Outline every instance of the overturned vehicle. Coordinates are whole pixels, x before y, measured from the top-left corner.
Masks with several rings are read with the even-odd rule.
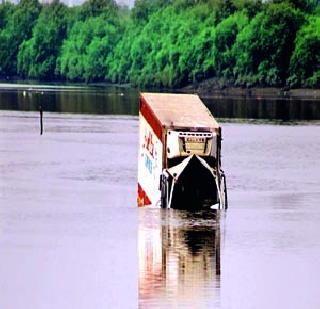
[[[138,207],[149,206],[182,209],[197,209],[209,207],[214,208],[227,208],[227,196],[225,175],[221,168],[221,128],[210,112],[205,106],[197,95],[183,94],[153,93],[141,93],[140,98],[139,121],[139,148],[138,175]]]

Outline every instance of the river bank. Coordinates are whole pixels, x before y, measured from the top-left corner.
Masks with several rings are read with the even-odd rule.
[[[202,98],[218,96],[224,96],[235,97],[239,96],[243,97],[268,98],[286,98],[290,99],[313,100],[320,100],[320,89],[300,88],[296,89],[272,87],[237,87],[232,84],[228,84],[224,82],[221,82],[219,79],[214,78],[208,79],[198,83],[191,84],[180,89],[181,92],[188,93],[195,93],[199,94]]]
[[[129,84],[113,84],[104,82],[94,83],[71,83],[62,81],[44,82],[33,80],[24,80],[0,81],[0,90],[42,91],[58,90],[65,91],[78,91],[82,88],[102,88],[111,87],[123,89],[132,89],[138,92],[142,91],[157,92],[171,92],[196,93],[203,98],[210,98],[218,96],[235,97],[274,98],[308,100],[320,100],[320,89],[301,88],[297,89],[270,87],[255,87],[249,88],[241,87],[237,87],[231,84],[227,85],[221,82],[217,79],[208,79],[201,82],[190,84],[184,87],[176,89],[164,88],[150,88],[142,89],[133,87]]]

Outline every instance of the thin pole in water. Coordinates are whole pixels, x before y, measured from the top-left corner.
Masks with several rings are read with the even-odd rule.
[[[40,135],[44,134],[43,133],[43,110],[41,105],[39,106],[40,116]]]

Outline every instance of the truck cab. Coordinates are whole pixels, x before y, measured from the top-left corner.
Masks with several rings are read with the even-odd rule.
[[[166,166],[160,178],[161,196],[161,205],[166,208],[191,209],[195,209],[207,207],[217,204],[220,200],[219,196],[220,184],[223,177],[220,168],[220,133],[201,130],[193,131],[181,130],[168,130],[166,136]]]
[[[197,95],[177,94],[170,94],[142,93],[140,97],[140,108],[139,112],[140,124],[140,145],[138,179],[138,206],[154,205],[166,208],[191,209],[199,209],[216,205],[220,208],[226,207],[226,198],[225,177],[221,167],[221,128],[212,115]]]

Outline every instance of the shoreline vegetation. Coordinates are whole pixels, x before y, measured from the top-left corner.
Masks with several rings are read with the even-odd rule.
[[[235,87],[231,85],[226,86],[213,79],[209,79],[196,84],[192,84],[184,87],[175,89],[163,88],[141,88],[133,87],[129,84],[118,84],[101,82],[93,83],[84,83],[80,82],[74,83],[69,83],[65,81],[60,81],[52,82],[48,81],[42,82],[38,80],[0,80],[0,91],[22,91],[31,92],[72,91],[86,91],[87,87],[94,89],[106,89],[106,87],[113,87],[117,89],[122,93],[122,89],[136,89],[136,91],[163,92],[172,91],[180,93],[196,93],[202,98],[227,97],[244,97],[282,99],[287,99],[310,100],[316,101],[320,100],[320,89],[298,88],[294,89],[274,87],[253,87],[249,88],[241,87]]]
[[[49,4],[41,4],[36,0],[21,0],[17,5],[7,2],[0,3],[0,76],[6,79],[34,79],[42,82],[51,81],[60,81],[82,83],[111,83],[117,85],[130,84],[134,87],[149,89],[172,89],[185,92],[197,92],[201,95],[211,95],[215,93],[249,95],[262,93],[283,96],[319,97],[319,90],[306,90],[301,88],[320,89],[320,5],[318,0],[273,0],[269,1],[247,0],[136,0],[133,8],[119,6],[112,0],[88,0],[79,6],[69,7],[56,0]]]
[[[205,80],[199,83],[189,85],[184,87],[178,90],[184,93],[197,93],[203,98],[207,97],[208,98],[218,96],[223,96],[230,97],[237,96],[261,98],[282,98],[308,100],[320,100],[320,89],[312,88],[301,88],[279,87],[237,87],[230,83],[226,84],[222,82],[213,78],[211,79]]]

